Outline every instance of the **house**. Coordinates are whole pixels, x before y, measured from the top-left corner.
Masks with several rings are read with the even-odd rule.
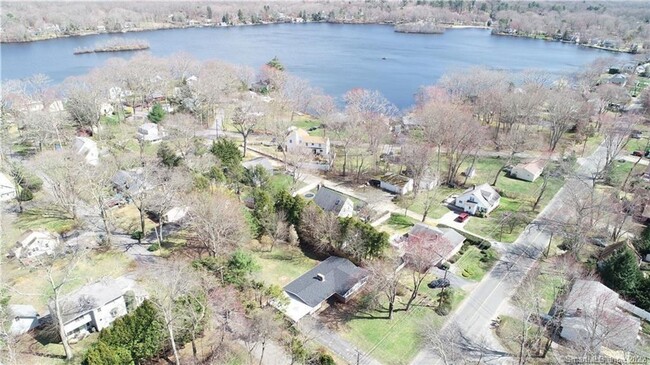
[[[161,140],[164,136],[164,131],[161,127],[154,123],[145,123],[138,127],[136,134],[136,138],[142,141],[153,142]]]
[[[431,264],[434,266],[448,260],[460,250],[466,238],[455,230],[451,228],[441,228],[433,227],[420,223],[415,224],[400,243],[406,242],[413,243],[423,242],[432,243],[437,259]]]
[[[134,304],[135,308],[146,298],[146,294],[137,286],[133,280],[125,277],[115,278],[106,278],[85,286],[61,299],[60,303],[64,326],[64,331],[70,337],[83,336],[85,333],[99,331],[107,327],[118,318],[127,314],[127,304],[124,296],[129,291],[133,292]],[[54,314],[54,303],[50,302],[50,312]]]
[[[86,162],[91,165],[96,166],[99,161],[99,153],[98,148],[96,142],[91,139],[87,137],[75,137],[74,145],[73,147],[75,152],[79,155],[83,156]]]
[[[113,176],[111,180],[113,187],[118,193],[122,193],[126,195],[126,196],[135,194],[141,191],[149,189],[149,186],[145,182],[141,170],[120,170]]]
[[[396,194],[403,195],[413,191],[414,186],[414,182],[411,178],[401,175],[391,173],[387,173],[383,175],[370,180],[370,185],[373,186],[378,187],[382,189]]]
[[[358,267],[345,258],[331,256],[284,287],[284,293],[289,299],[289,304],[283,307],[282,311],[292,320],[297,321],[306,315],[314,313],[321,308],[323,303],[331,298],[343,302],[349,300],[366,282],[369,276],[367,270]]]
[[[102,103],[100,107],[100,114],[103,116],[112,115],[114,112],[114,108],[112,104],[108,103]]]
[[[640,326],[640,320],[619,308],[620,304],[619,295],[599,282],[591,280],[576,280],[564,304],[564,316],[561,321],[561,337],[579,347],[598,351],[601,347],[616,349],[632,350],[635,346]]]
[[[17,194],[15,185],[11,179],[6,175],[0,172],[0,202],[6,202],[11,200],[15,198]]]
[[[636,255],[640,262],[640,256],[633,244],[629,240],[625,240],[615,243],[611,244],[606,247],[604,247],[598,256],[598,265],[599,265],[607,260],[618,251],[621,250],[628,249],[632,251]]]
[[[296,150],[300,148],[307,148],[313,151],[314,154],[327,156],[330,152],[330,142],[329,138],[309,135],[308,132],[300,128],[292,127],[289,133],[285,138],[286,151]]]
[[[352,200],[345,195],[327,187],[321,185],[313,199],[314,203],[327,212],[331,212],[335,214],[339,217],[351,217],[354,213],[354,204]]]
[[[533,182],[541,175],[545,167],[544,161],[538,160],[533,161],[516,165],[512,168],[509,174],[511,177],[526,181]]]
[[[59,238],[54,234],[45,230],[28,230],[21,235],[13,248],[10,252],[8,256],[20,259],[28,259],[37,257],[45,254],[52,255],[59,244]]]
[[[188,211],[188,207],[173,207],[163,215],[163,221],[167,223],[176,223],[180,221],[186,216]]]
[[[263,168],[271,175],[273,175],[274,170],[273,166],[271,162],[268,158],[264,157],[258,157],[251,159],[252,160],[242,162],[242,166],[246,169],[249,170],[253,169],[257,166],[261,166]]]
[[[609,82],[616,85],[625,86],[627,82],[627,76],[623,74],[616,74],[609,79]]]
[[[473,215],[482,214],[487,215],[498,206],[500,202],[500,196],[493,187],[486,183],[478,186],[475,185],[471,188],[465,191],[457,197],[455,199],[454,205],[459,208],[463,209],[463,211]]]
[[[9,319],[11,320],[10,333],[15,336],[23,334],[34,328],[39,326],[40,321],[40,317],[35,308],[31,305],[8,305]]]

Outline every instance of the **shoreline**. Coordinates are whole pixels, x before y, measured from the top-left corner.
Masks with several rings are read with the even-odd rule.
[[[167,24],[162,24],[149,28],[132,28],[124,30],[112,32],[108,31],[91,31],[75,34],[65,34],[43,37],[27,40],[8,41],[0,40],[0,44],[17,44],[28,43],[51,40],[62,38],[80,37],[105,34],[113,34],[167,30],[199,28],[223,28],[287,24],[333,24],[356,25],[389,25],[395,28],[398,24],[390,22],[346,22],[314,21],[302,22],[278,21],[265,23],[249,24],[220,25],[214,24],[179,25]],[[629,50],[608,48],[595,45],[582,44],[569,41],[564,41],[533,36],[504,33],[495,31],[491,26],[481,25],[443,24],[438,25],[444,30],[465,29],[477,29],[492,30],[491,35],[509,37],[514,37],[545,41],[558,42],[570,44],[582,47],[617,53],[622,53],[635,54]],[[406,32],[394,30],[397,32],[405,34],[428,34],[439,35],[443,33]]]

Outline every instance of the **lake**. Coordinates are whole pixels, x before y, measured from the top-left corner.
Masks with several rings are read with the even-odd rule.
[[[288,71],[306,79],[329,94],[339,96],[356,87],[378,90],[399,107],[404,108],[414,103],[413,96],[420,86],[434,84],[445,72],[479,65],[516,72],[529,69],[543,70],[557,76],[566,75],[579,71],[581,67],[600,57],[629,57],[624,55],[562,43],[512,37],[494,36],[486,29],[452,29],[441,35],[409,34],[397,33],[389,25],[352,25],[314,23],[212,28],[192,28],[128,33],[112,35],[105,34],[66,38],[26,43],[0,44],[2,80],[23,78],[38,73],[47,74],[56,84],[69,76],[84,74],[112,57],[131,57],[135,52],[72,55],[75,48],[88,47],[113,37],[146,39],[151,47],[148,51],[157,56],[165,56],[184,51],[201,60],[217,59],[258,68],[277,55]]]

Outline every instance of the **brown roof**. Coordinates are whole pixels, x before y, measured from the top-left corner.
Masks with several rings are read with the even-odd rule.
[[[519,164],[514,167],[519,168],[521,168],[535,175],[541,174],[542,173],[544,169],[546,164],[545,161],[539,160],[536,160],[528,162]]]
[[[325,144],[327,140],[323,137],[317,136],[313,136],[309,135],[309,133],[303,129],[297,127],[296,132],[304,142],[323,144]]]

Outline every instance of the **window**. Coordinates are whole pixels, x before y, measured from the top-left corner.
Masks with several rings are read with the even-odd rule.
[[[117,317],[118,313],[118,308],[113,308],[110,312],[110,313],[113,318]]]

